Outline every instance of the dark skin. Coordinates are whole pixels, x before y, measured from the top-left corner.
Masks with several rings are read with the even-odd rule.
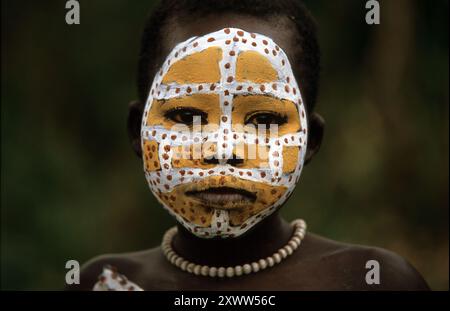
[[[179,269],[167,261],[159,247],[140,252],[96,257],[83,266],[80,285],[68,286],[72,290],[91,290],[103,268],[107,264],[117,267],[119,273],[123,274],[145,290],[428,290],[428,286],[420,274],[406,260],[391,252],[378,248],[353,245],[333,241],[308,232],[297,251],[274,267],[252,274],[239,277],[220,279],[193,275]],[[231,239],[201,239],[191,234],[180,225],[172,245],[177,254],[197,264],[213,266],[232,266],[250,262],[272,255],[276,250],[285,245],[292,235],[292,227],[276,212],[242,236]],[[179,42],[196,35],[201,35],[228,27],[240,28],[271,37],[289,56],[296,47],[291,44],[294,33],[287,19],[282,18],[267,20],[238,15],[224,15],[222,16],[206,16],[191,19],[182,23],[175,21],[169,23],[170,31],[164,43],[165,55]],[[308,148],[305,162],[309,162],[319,149],[322,140],[324,124],[322,117],[316,113],[308,112],[309,134]],[[137,155],[141,156],[139,128],[144,106],[141,102],[132,102],[130,106],[128,129],[131,143]],[[367,285],[365,278],[367,272],[366,265],[367,260],[377,260],[380,265],[380,285]]]

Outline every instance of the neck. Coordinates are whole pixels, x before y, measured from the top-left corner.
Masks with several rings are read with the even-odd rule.
[[[252,262],[271,255],[277,250],[282,247],[288,242],[292,235],[293,230],[289,223],[282,218],[277,211],[262,221],[243,235],[235,238],[219,239],[205,239],[197,237],[184,228],[181,224],[178,224],[178,232],[173,239],[172,246],[176,253],[186,259],[197,264],[212,266],[232,266]]]

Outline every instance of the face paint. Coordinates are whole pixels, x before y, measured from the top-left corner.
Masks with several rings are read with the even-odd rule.
[[[143,115],[141,134],[145,176],[151,190],[165,209],[193,234],[203,238],[222,237],[237,237],[271,214],[284,203],[295,187],[302,169],[306,150],[307,130],[305,111],[299,88],[286,55],[282,49],[268,37],[231,28],[227,28],[201,37],[194,37],[177,45],[168,56],[153,81]],[[252,131],[258,124],[277,125],[278,135],[266,135],[267,131]],[[202,124],[192,124],[193,119],[199,120]]]

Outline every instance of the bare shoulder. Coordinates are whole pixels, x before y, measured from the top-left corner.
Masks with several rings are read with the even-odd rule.
[[[75,290],[88,291],[92,290],[94,286],[97,282],[104,268],[107,267],[125,276],[130,280],[139,284],[142,277],[148,273],[148,271],[158,271],[164,264],[163,258],[161,256],[161,252],[159,246],[151,249],[142,251],[125,253],[111,254],[105,254],[94,257],[82,265],[80,275],[80,284],[67,286],[65,290]]]
[[[281,265],[271,273],[261,275],[262,279],[258,279],[258,285],[264,282],[264,277],[281,279],[288,289],[295,290],[430,290],[423,278],[415,268],[403,258],[395,253],[381,248],[338,242],[308,232],[300,248],[288,265]],[[181,288],[204,288],[207,283],[210,289],[218,284],[204,282],[208,280],[196,278],[177,269],[166,260],[159,247],[148,250],[130,253],[108,254],[95,257],[84,264],[81,270],[80,284],[68,286],[66,290],[92,290],[105,266],[114,266],[118,273],[124,275],[131,281],[146,290],[175,290]],[[231,288],[245,288],[244,279]],[[248,277],[248,288],[255,288],[255,284]],[[368,284],[367,277],[377,282]],[[298,283],[298,275],[302,275],[300,287]],[[256,280],[260,276],[256,275],[252,277]],[[375,279],[378,272],[379,279]]]
[[[418,271],[405,259],[394,252],[378,247],[367,246],[338,242],[313,234],[308,234],[301,246],[306,254],[303,260],[317,263],[322,265],[324,272],[329,274],[333,280],[340,280],[340,284],[334,289],[363,290],[429,290],[428,285]]]
[[[354,246],[354,252],[357,257],[359,253],[360,258],[366,265],[366,270],[379,269],[380,273],[380,289],[387,290],[429,290],[428,286],[421,274],[404,258],[392,251],[377,247],[358,246]]]

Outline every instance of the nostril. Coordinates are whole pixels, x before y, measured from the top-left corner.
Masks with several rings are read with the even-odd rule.
[[[203,162],[207,164],[219,164],[219,160],[215,157],[217,156],[212,155],[212,156],[203,159]]]
[[[233,154],[232,158],[228,159],[226,163],[233,166],[237,166],[243,164],[244,160],[243,159],[238,157],[234,154]]]
[[[231,158],[227,159],[226,159],[225,163],[233,166],[237,166],[243,164],[244,162],[245,161],[241,158],[240,158],[234,154],[233,154]],[[204,158],[203,161],[204,163],[209,164],[214,164],[216,165],[220,163],[216,156],[210,156],[212,157]]]

